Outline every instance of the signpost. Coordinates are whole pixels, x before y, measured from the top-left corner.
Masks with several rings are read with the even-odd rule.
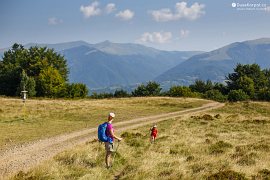
[[[25,105],[27,97],[27,92],[29,91],[25,91],[25,87],[23,91],[21,91],[21,92],[23,104],[23,119],[25,122],[25,113],[26,115]]]

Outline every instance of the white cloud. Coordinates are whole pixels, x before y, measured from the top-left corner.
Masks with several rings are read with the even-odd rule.
[[[183,38],[188,37],[190,33],[190,31],[188,30],[181,29],[180,32],[180,37]]]
[[[156,21],[168,21],[173,20],[175,19],[174,15],[171,11],[170,9],[163,9],[159,10],[156,10],[151,12],[151,13],[153,17]]]
[[[185,2],[177,2],[175,6],[175,12],[172,12],[172,10],[167,8],[162,9],[158,10],[150,11],[151,14],[154,19],[155,20],[159,22],[163,22],[167,21],[178,20],[182,18],[184,18],[190,20],[195,20],[202,16],[201,15],[205,14],[205,12],[203,10],[205,6],[204,4],[200,4],[196,2],[192,5],[189,7],[187,7],[187,3]]]
[[[61,19],[59,19],[55,17],[52,17],[48,19],[48,24],[51,25],[57,25],[63,23],[63,20]]]
[[[270,6],[267,6],[266,9],[267,12],[270,12]]]
[[[146,33],[142,34],[141,39],[140,37],[139,41],[145,43],[149,42],[154,43],[159,43],[161,44],[169,42],[172,37],[172,33],[170,32],[152,32],[154,33],[144,32]]]
[[[92,16],[96,16],[100,14],[101,12],[101,11],[98,7],[99,3],[96,1],[91,4],[92,5],[87,6],[83,6],[83,4],[80,8],[80,11],[83,13],[86,18],[88,18]]]
[[[130,11],[132,10],[127,9],[123,11],[121,11],[115,15],[117,16],[115,17],[118,17],[122,19],[123,20],[131,20],[134,16],[134,12]]]
[[[105,9],[106,13],[110,14],[111,13],[116,10],[116,5],[112,3],[111,3],[107,4],[107,5]]]

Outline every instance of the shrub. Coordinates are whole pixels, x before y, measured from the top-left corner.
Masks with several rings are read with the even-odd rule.
[[[189,87],[181,86],[172,86],[168,92],[167,94],[172,97],[197,97],[199,96],[198,93],[196,93],[192,92],[190,88]]]
[[[204,94],[204,96],[205,98],[221,102],[223,102],[227,100],[227,97],[222,94],[219,90],[212,89],[212,90],[205,91],[207,92]]]
[[[90,96],[90,97],[94,99],[100,99],[109,98],[113,98],[113,94],[111,93],[99,93],[99,94],[95,92]]]
[[[264,88],[260,90],[259,89],[258,95],[257,95],[259,100],[263,100],[270,101],[270,89],[268,88]]]
[[[128,92],[121,89],[122,90],[116,90],[113,96],[116,98],[128,97],[131,95],[129,94],[128,93]]]
[[[240,101],[244,101],[249,99],[249,97],[243,90],[239,89],[240,90],[231,90],[228,95],[228,100],[232,102]]]
[[[145,145],[145,143],[142,139],[143,135],[140,133],[134,133],[124,132],[125,133],[121,134],[121,137],[126,139],[125,140],[126,144],[132,147],[141,147]]]

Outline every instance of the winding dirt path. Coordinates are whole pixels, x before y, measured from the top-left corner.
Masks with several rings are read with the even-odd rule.
[[[43,161],[51,158],[57,154],[67,149],[73,148],[75,146],[86,142],[95,138],[97,133],[97,128],[92,128],[75,132],[68,134],[61,135],[54,137],[42,140],[18,147],[1,152],[0,157],[0,179],[7,179],[13,175],[20,171],[26,171],[38,165]],[[129,129],[133,129],[147,124],[150,124],[182,116],[189,116],[192,114],[199,113],[224,106],[224,104],[215,102],[212,102],[199,107],[185,110],[157,115],[140,118],[133,119],[125,122],[114,123],[114,127],[116,128],[118,133],[125,130]]]

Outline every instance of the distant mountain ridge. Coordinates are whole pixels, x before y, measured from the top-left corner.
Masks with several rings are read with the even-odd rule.
[[[197,79],[206,80],[211,80],[217,82],[223,82],[227,74],[232,72],[237,63],[246,64],[257,63],[263,68],[270,68],[270,37],[240,42],[236,42],[215,50],[209,52],[189,51],[164,51],[144,46],[139,44],[125,43],[115,43],[108,41],[95,44],[90,44],[83,41],[78,41],[55,44],[37,44],[33,43],[25,45],[26,49],[32,46],[45,46],[52,48],[66,57],[70,71],[69,78],[71,82],[79,82],[84,83],[89,87],[90,91],[94,89],[104,89],[130,86],[133,87],[137,84],[153,80],[157,81],[167,88],[173,85],[188,85],[192,83]],[[3,51],[8,49],[1,49],[0,56]]]
[[[192,83],[197,79],[206,80],[210,80],[218,82],[223,82],[227,74],[232,72],[237,63],[246,64],[250,64],[255,63],[259,64],[263,68],[270,68],[270,38],[262,38],[260,39],[252,40],[241,42],[237,42],[212,51],[193,56],[187,60],[180,64],[167,71],[161,75],[155,78],[155,80],[164,84],[175,84],[188,85]]]
[[[187,59],[189,57],[200,52],[182,52],[172,51],[174,52],[163,51],[135,44],[128,44],[112,43],[107,41],[93,46],[80,46],[66,50],[60,51],[67,59],[70,70],[70,75],[69,77],[71,82],[81,82],[86,84],[91,89],[105,88],[113,86],[116,87],[128,86],[152,80],[157,76],[162,73]]]

